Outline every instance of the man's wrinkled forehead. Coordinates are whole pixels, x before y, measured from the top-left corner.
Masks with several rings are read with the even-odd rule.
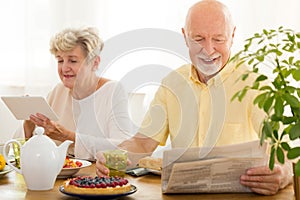
[[[232,17],[227,7],[221,3],[217,1],[207,0],[196,3],[189,10],[186,19],[185,26],[185,30],[188,34],[190,32],[192,28],[198,28],[196,27],[192,27],[193,25],[197,26],[200,24],[208,25],[204,28],[208,28],[214,25],[214,26],[218,26],[220,29],[224,28],[230,32],[234,29],[234,25]]]

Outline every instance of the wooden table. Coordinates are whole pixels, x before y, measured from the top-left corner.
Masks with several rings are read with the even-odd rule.
[[[137,187],[137,192],[128,196],[119,199],[126,200],[161,200],[175,200],[179,199],[190,200],[194,200],[198,199],[205,200],[230,200],[243,200],[247,199],[256,200],[294,200],[294,194],[292,184],[285,189],[280,191],[277,195],[271,196],[266,196],[258,195],[253,193],[233,194],[181,194],[163,195],[161,192],[161,185],[160,176],[154,175],[145,175],[147,176],[137,177],[139,178],[128,176],[129,182]],[[24,199],[31,200],[52,199],[50,200],[57,199],[66,200],[77,199],[64,194],[59,191],[59,186],[63,184],[64,179],[57,179],[55,185],[54,189],[47,191],[33,191],[27,190],[24,180],[22,175],[19,174],[13,171],[0,178],[0,200],[20,200]],[[80,170],[76,175],[88,175],[95,176],[95,168],[94,164],[89,167]]]

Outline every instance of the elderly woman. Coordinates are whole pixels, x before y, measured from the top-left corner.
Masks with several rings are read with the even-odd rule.
[[[47,98],[48,102],[59,117],[59,121],[51,121],[45,116],[39,113],[34,114],[30,116],[30,120],[24,121],[23,125],[26,138],[32,137],[35,126],[44,127],[45,133],[57,143],[67,140],[71,140],[75,143],[69,150],[69,154],[73,154],[76,157],[84,159],[94,159],[97,151],[101,150],[112,149],[121,142],[129,137],[131,130],[131,125],[128,113],[127,102],[127,95],[120,83],[97,76],[96,71],[100,63],[100,53],[103,47],[103,43],[94,28],[84,28],[82,29],[66,29],[56,34],[52,39],[50,43],[50,50],[57,60],[58,73],[61,81],[49,94]]]

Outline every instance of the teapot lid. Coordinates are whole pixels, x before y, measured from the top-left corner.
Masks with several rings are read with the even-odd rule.
[[[37,126],[34,131],[36,135],[43,135],[44,133],[44,128],[42,127]]]
[[[57,147],[56,146],[56,145],[52,139],[51,139],[46,135],[44,135],[45,130],[44,129],[43,127],[36,127],[34,131],[34,136],[29,139],[25,144],[24,146],[38,147],[38,149],[45,148]]]

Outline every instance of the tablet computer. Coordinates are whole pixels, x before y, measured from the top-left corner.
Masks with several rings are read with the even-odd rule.
[[[11,112],[16,118],[18,120],[28,120],[31,114],[41,113],[47,117],[51,120],[56,121],[58,120],[58,116],[56,114],[47,102],[45,98],[40,96],[2,96],[1,98]]]

